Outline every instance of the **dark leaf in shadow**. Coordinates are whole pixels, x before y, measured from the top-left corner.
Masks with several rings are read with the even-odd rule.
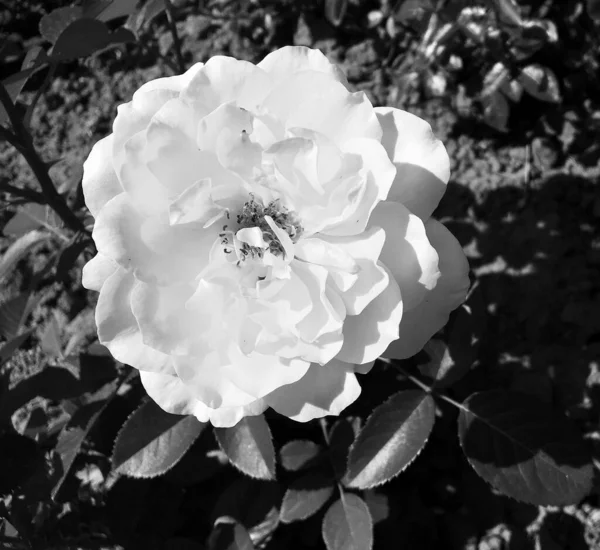
[[[502,493],[518,500],[544,506],[563,506],[577,503],[588,494],[592,486],[593,468],[588,450],[576,427],[565,417],[557,414],[544,403],[524,394],[499,390],[475,393],[465,401],[459,415],[458,428],[461,445],[468,460],[478,474]]]

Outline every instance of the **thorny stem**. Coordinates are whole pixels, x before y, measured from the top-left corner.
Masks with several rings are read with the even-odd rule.
[[[7,113],[14,133],[0,125],[0,136],[16,148],[23,156],[36,176],[47,204],[54,210],[68,227],[73,230],[88,233],[83,223],[68,206],[64,199],[58,192],[49,174],[45,164],[34,147],[32,138],[19,117],[12,100],[4,87],[0,82],[0,101]]]
[[[330,445],[330,440],[329,435],[327,430],[327,426],[326,419],[323,417],[319,419],[319,425],[321,428],[324,440],[328,449],[329,449]],[[338,490],[340,494],[340,498],[343,499],[344,495],[344,490],[342,485],[339,480],[335,480]],[[335,473],[335,468],[333,463],[331,459],[331,455],[329,455],[329,459],[332,468]]]
[[[175,21],[174,10],[171,0],[164,0],[166,9],[167,19],[168,25],[173,38],[173,44],[177,61],[178,68],[181,73],[184,73],[186,69],[185,63],[182,52],[182,46],[180,38],[178,34]]]

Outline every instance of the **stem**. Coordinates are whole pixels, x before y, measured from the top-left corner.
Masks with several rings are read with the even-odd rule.
[[[40,204],[45,204],[45,200],[44,196],[40,193],[30,189],[26,188],[19,188],[5,182],[0,182],[0,191],[11,194],[16,197],[20,197],[25,199],[29,202],[32,202]]]
[[[164,0],[169,28],[173,38],[173,43],[177,62],[180,73],[184,73],[186,69],[184,58],[183,58],[181,41],[177,31],[175,20],[174,9],[171,0]]]
[[[381,357],[378,359],[396,368],[408,379],[425,392],[436,396],[461,410],[468,410],[462,404],[435,389],[433,386],[429,386],[407,371],[399,364],[389,359]]]
[[[22,154],[37,178],[47,203],[59,216],[70,229],[87,233],[83,223],[68,206],[64,199],[58,192],[49,174],[45,164],[34,147],[32,137],[19,118],[14,104],[4,86],[0,82],[0,101],[8,114],[14,134],[3,127],[0,127],[0,136],[8,141]]]

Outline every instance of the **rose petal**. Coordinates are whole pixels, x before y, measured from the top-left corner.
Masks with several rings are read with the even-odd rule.
[[[243,417],[260,415],[267,408],[267,404],[261,399],[252,402],[246,406],[236,407],[226,407],[211,409],[195,398],[190,388],[185,385],[178,377],[145,372],[141,372],[140,375],[142,383],[148,394],[162,409],[171,414],[194,415],[200,422],[211,422],[214,427],[231,427],[238,423]]]
[[[342,70],[336,65],[330,62],[327,58],[321,51],[301,46],[285,46],[267,55],[257,66],[269,73],[275,84],[284,81],[298,72],[307,70],[326,73],[347,87],[348,82]]]
[[[442,224],[430,218],[425,225],[428,239],[439,254],[439,268],[441,275],[433,289],[427,292],[423,300],[417,307],[403,315],[400,327],[400,338],[389,346],[384,355],[393,358],[402,359],[410,357],[419,352],[431,337],[447,323],[451,311],[457,308],[465,299],[469,286],[469,265],[460,244],[452,234]]]
[[[382,131],[371,103],[363,92],[350,93],[343,85],[325,73],[313,71],[302,71],[291,76],[283,81],[273,89],[262,105],[265,110],[286,123],[286,128],[301,127],[320,132],[342,147],[345,142],[355,138],[370,138],[381,141]]]
[[[429,218],[439,203],[446,189],[450,174],[450,162],[445,148],[440,140],[436,139],[429,124],[422,119],[405,111],[389,107],[377,107],[375,111],[383,129],[382,143],[397,169],[395,180],[388,196],[388,200],[402,203],[412,212],[425,220]]]
[[[90,290],[100,291],[105,281],[118,269],[119,265],[109,258],[99,253],[98,253],[83,267],[82,274],[82,285],[86,288]]]
[[[174,374],[171,357],[153,349],[143,343],[139,328],[130,306],[130,296],[135,281],[133,275],[119,268],[107,279],[100,292],[96,308],[95,315],[99,341],[108,348],[115,359],[139,369],[167,374]]]
[[[360,386],[353,371],[352,366],[337,359],[333,359],[325,365],[312,364],[305,376],[297,382],[280,388],[271,393],[264,398],[265,402],[278,412],[296,421],[305,422],[328,415],[337,415],[357,399],[361,391]]]
[[[113,260],[125,268],[134,270],[138,279],[157,284],[172,284],[193,280],[206,264],[211,247],[218,236],[218,230],[215,226],[205,229],[185,224],[170,226],[167,220],[156,217],[144,218],[135,210],[127,194],[122,193],[107,203],[97,218],[92,235],[99,252]]]
[[[400,287],[405,314],[419,304],[428,292],[434,288],[440,275],[438,264],[438,254],[428,240],[424,224],[420,218],[410,213],[406,207],[399,203],[386,201],[378,204],[370,218],[369,225],[381,227],[385,230],[386,240],[379,258],[391,272]]]
[[[249,62],[223,56],[215,56],[210,58],[204,66],[190,81],[181,92],[181,99],[191,105],[201,116],[205,116],[222,104],[231,101],[236,101],[238,106],[253,112],[257,110],[258,105],[270,90],[272,86],[271,78],[265,71]]]
[[[370,215],[378,203],[386,198],[394,180],[396,169],[390,161],[384,148],[380,143],[372,139],[354,139],[347,142],[344,147],[345,152],[358,155],[362,160],[362,168],[367,176],[365,190],[361,200],[356,203],[356,208],[351,211],[351,215],[338,222],[324,228],[323,232],[329,235],[355,235],[363,231],[367,225]]]
[[[109,200],[123,191],[121,185],[113,167],[112,158],[112,152],[113,136],[112,134],[96,142],[83,165],[83,173],[82,186],[86,205],[94,217],[97,217],[100,210]]]
[[[384,352],[389,344],[398,338],[399,332],[399,324],[402,317],[402,302],[399,287],[390,273],[386,270],[389,282],[387,288],[376,297],[359,315],[347,317],[344,326],[344,344],[337,358],[344,362],[360,364],[374,360]]]

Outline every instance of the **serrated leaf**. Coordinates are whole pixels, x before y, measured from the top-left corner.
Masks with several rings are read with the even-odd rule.
[[[275,478],[275,454],[270,430],[263,415],[242,418],[235,426],[228,428],[215,428],[214,432],[219,445],[232,464],[248,476],[258,479],[271,480]]]
[[[54,61],[67,61],[82,57],[86,57],[110,45],[131,42],[135,42],[135,37],[132,32],[122,27],[111,33],[107,26],[102,22],[98,20],[89,18],[82,18],[71,23],[61,34],[58,38],[52,50],[50,58]]]
[[[344,17],[347,10],[348,0],[325,0],[325,17],[332,25],[336,27],[340,25]]]
[[[561,99],[560,86],[557,78],[550,69],[539,64],[531,64],[521,70],[518,80],[522,85],[525,91],[537,99],[552,103],[560,103]]]
[[[496,92],[489,95],[483,96],[481,100],[483,108],[483,120],[491,127],[500,132],[508,132],[508,121],[510,113],[510,107],[507,99],[501,92]]]
[[[304,468],[309,464],[318,456],[321,451],[321,446],[310,440],[294,440],[285,444],[280,451],[280,458],[283,468],[289,471],[298,471]]]
[[[36,245],[49,239],[50,238],[47,233],[39,231],[31,231],[25,235],[21,236],[10,245],[0,260],[0,282],[10,274],[20,260]]]
[[[231,517],[223,516],[225,517],[218,518],[210,535],[208,541],[208,550],[254,550],[254,546],[246,528]]]
[[[306,475],[291,483],[284,496],[282,503],[280,516],[283,523],[290,523],[307,519],[319,511],[333,494],[334,490],[333,480],[317,473]]]
[[[173,467],[180,460],[191,445],[199,436],[206,425],[200,422],[194,416],[183,416],[170,414],[164,411],[153,401],[149,400],[133,412],[128,418],[117,435],[112,456],[112,463],[114,470],[131,477],[140,478],[154,477],[163,474]]]
[[[350,493],[344,493],[339,500],[333,503],[325,515],[322,526],[322,536],[328,550],[371,550],[373,545],[373,525],[371,516],[368,508],[364,501],[357,495]]]
[[[541,506],[563,506],[577,503],[588,494],[592,486],[593,469],[589,452],[576,427],[565,417],[556,413],[544,403],[528,395],[499,390],[474,393],[463,404],[458,421],[458,431],[461,445],[469,463],[482,478],[504,494],[518,500]]]
[[[435,405],[431,396],[420,390],[407,390],[396,393],[373,411],[350,449],[347,472],[343,482],[347,487],[366,489],[385,483],[404,470],[420,452],[425,445],[433,427],[435,419]]]
[[[60,7],[45,15],[41,19],[39,25],[40,34],[48,41],[54,44],[63,31],[72,23],[83,16],[83,11],[81,7],[77,6],[70,6],[66,7]]]

